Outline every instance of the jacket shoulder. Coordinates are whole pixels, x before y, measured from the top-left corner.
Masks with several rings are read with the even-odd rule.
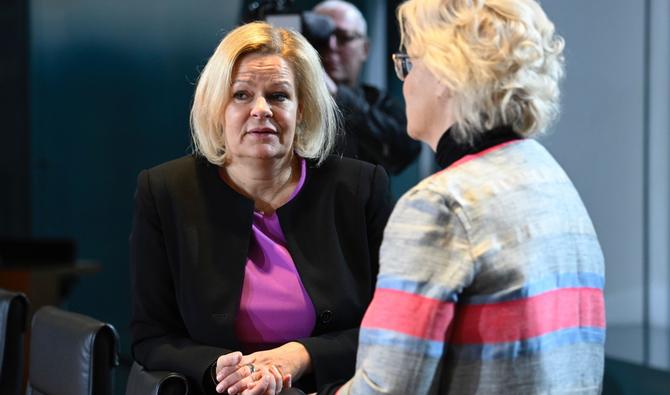
[[[192,155],[187,155],[155,166],[148,169],[148,172],[155,176],[164,175],[172,175],[180,174],[186,172],[192,171],[198,166],[201,159],[196,157]]]
[[[320,166],[312,165],[312,167],[316,167],[320,173],[326,173],[333,177],[340,178],[348,178],[354,175],[372,175],[378,166],[373,164],[356,159],[334,155],[330,155]]]
[[[319,166],[311,169],[312,186],[318,185],[317,189],[322,193],[327,190],[337,189],[342,187],[360,194],[367,197],[368,193],[388,192],[389,182],[388,176],[383,167],[359,160],[345,157],[336,156],[332,155]]]
[[[191,155],[187,155],[158,165],[151,168],[146,171],[151,179],[171,184],[175,183],[179,184],[189,180],[194,180],[200,175],[207,171],[208,167],[216,167],[203,158]]]
[[[152,189],[156,191],[165,189],[169,191],[184,190],[184,189],[191,190],[196,189],[199,184],[204,180],[210,179],[208,167],[213,166],[203,158],[197,157],[192,155],[188,155],[158,165],[141,172],[138,179],[150,184]]]

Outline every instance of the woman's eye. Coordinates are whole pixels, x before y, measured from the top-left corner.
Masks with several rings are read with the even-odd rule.
[[[289,98],[288,94],[282,92],[278,92],[270,95],[270,99],[274,101],[281,102],[282,102],[289,99]]]
[[[234,99],[239,100],[245,100],[249,97],[247,93],[243,91],[238,91],[233,94]]]

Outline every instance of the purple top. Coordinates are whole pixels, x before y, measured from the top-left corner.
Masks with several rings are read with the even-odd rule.
[[[246,265],[239,310],[235,324],[236,334],[245,352],[251,352],[275,346],[310,335],[315,325],[315,309],[302,283],[290,253],[276,213],[269,215],[254,211],[251,240]],[[306,161],[301,158],[301,175],[297,186],[290,197],[289,202],[298,194],[305,182],[306,176]]]

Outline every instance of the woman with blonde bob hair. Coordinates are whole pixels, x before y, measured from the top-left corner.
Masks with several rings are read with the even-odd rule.
[[[337,108],[323,81],[323,74],[318,54],[305,38],[286,29],[272,29],[269,25],[262,23],[251,23],[230,34],[223,40],[201,73],[196,90],[191,115],[191,123],[195,152],[202,155],[211,163],[221,165],[225,163],[226,146],[223,119],[221,112],[230,98],[231,82],[238,59],[248,53],[279,54],[301,78],[296,81],[296,91],[300,105],[301,118],[296,129],[294,150],[300,157],[315,159],[320,162],[326,159],[334,144],[337,127]]]
[[[535,394],[546,393],[597,394],[601,391],[604,357],[604,260],[592,222],[571,181],[546,149],[530,137],[545,131],[559,112],[559,83],[563,73],[563,42],[538,3],[533,0],[410,0],[399,6],[398,15],[405,52],[393,55],[398,76],[403,82],[409,135],[432,146],[442,170],[419,183],[400,199],[389,218],[380,252],[380,269],[375,294],[361,325],[356,373],[347,384],[325,388],[322,393],[355,394]]]
[[[134,358],[146,369],[176,371],[190,378],[192,393],[275,394],[291,386],[310,391],[353,374],[359,323],[371,298],[378,267],[378,250],[390,208],[387,173],[379,166],[328,155],[334,141],[337,110],[323,80],[317,53],[300,34],[259,22],[234,28],[221,42],[201,74],[195,94],[191,117],[194,154],[140,172],[130,241],[133,295],[132,329]]]

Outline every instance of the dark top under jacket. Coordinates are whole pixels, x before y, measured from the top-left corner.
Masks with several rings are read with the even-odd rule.
[[[220,179],[217,167],[198,157],[187,156],[141,172],[138,179],[132,232],[130,238],[131,273],[133,294],[132,329],[132,350],[134,358],[148,370],[170,370],[185,374],[197,387],[196,391],[214,392],[209,367],[220,355],[241,349],[233,329],[239,306],[248,249],[252,231],[253,201],[239,194]],[[350,377],[354,372],[359,323],[372,296],[378,268],[378,251],[391,207],[388,191],[388,178],[383,168],[352,159],[331,157],[318,167],[308,160],[307,178],[303,188],[295,198],[276,211],[297,270],[316,310],[316,324],[311,337],[299,339],[311,356],[313,372],[295,384],[309,392],[331,381]]]

